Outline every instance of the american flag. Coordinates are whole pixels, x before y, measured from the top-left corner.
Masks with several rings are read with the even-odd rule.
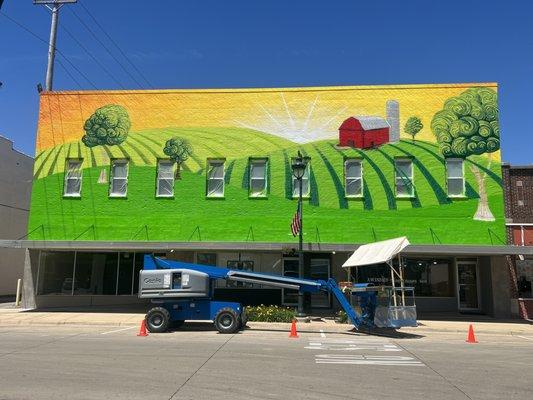
[[[294,237],[298,235],[300,231],[301,227],[301,221],[299,209],[298,209],[293,217],[291,224],[291,231]]]

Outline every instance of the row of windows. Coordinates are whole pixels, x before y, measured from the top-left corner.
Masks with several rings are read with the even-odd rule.
[[[268,191],[268,158],[249,159],[249,197],[254,198],[266,198]],[[363,197],[364,176],[363,161],[359,159],[346,159],[344,163],[344,184],[346,198],[359,198]],[[397,197],[415,197],[415,179],[412,159],[395,159],[395,185]],[[207,159],[208,168],[206,176],[206,196],[210,198],[224,198],[225,182],[225,159]],[[128,159],[116,159],[111,161],[109,192],[109,197],[126,197],[128,184]],[[450,197],[464,197],[465,188],[464,167],[462,159],[446,159],[447,192]],[[174,197],[175,163],[167,159],[159,160],[157,166],[156,197]],[[82,185],[82,159],[67,159],[64,189],[64,197],[80,197]],[[310,195],[309,175],[310,165],[309,163],[302,178],[302,196],[306,197]],[[296,178],[292,176],[292,197],[299,197],[299,186]]]

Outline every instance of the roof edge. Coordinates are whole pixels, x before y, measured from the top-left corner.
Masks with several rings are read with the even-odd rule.
[[[394,84],[372,85],[348,85],[344,86],[340,85],[322,86],[296,86],[282,87],[260,88],[255,87],[243,88],[205,88],[171,89],[147,89],[117,90],[110,90],[64,91],[44,91],[39,96],[67,95],[121,94],[151,93],[155,94],[174,93],[241,93],[268,92],[293,92],[344,90],[381,90],[435,88],[466,88],[474,86],[495,87],[499,86],[497,82],[469,82],[467,83],[439,83],[417,84]]]

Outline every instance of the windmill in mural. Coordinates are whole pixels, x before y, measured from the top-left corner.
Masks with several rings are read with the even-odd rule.
[[[465,159],[472,155],[488,154],[490,160],[486,170],[490,171],[491,163],[491,153],[500,149],[499,123],[499,112],[497,104],[497,95],[495,91],[489,88],[479,87],[466,90],[458,96],[452,97],[445,101],[443,110],[437,112],[432,119],[431,128],[437,138],[441,152],[446,157],[456,157]],[[476,164],[472,164],[470,168],[475,177],[478,184],[479,196],[478,208],[474,216],[474,220],[489,221],[495,220],[489,206],[485,184],[486,172],[482,173]]]
[[[82,142],[89,148],[98,146],[110,146],[119,145],[126,140],[131,124],[129,116],[125,108],[119,105],[110,104],[99,108],[86,120],[84,126],[85,134],[82,138]],[[97,183],[107,183],[106,170],[102,169]],[[104,159],[108,158],[107,153],[102,147],[102,151]]]

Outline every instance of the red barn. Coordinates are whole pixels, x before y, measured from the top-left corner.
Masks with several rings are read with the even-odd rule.
[[[365,149],[372,148],[389,142],[389,134],[390,126],[388,122],[383,118],[375,116],[358,116],[346,119],[339,128],[339,145]]]

